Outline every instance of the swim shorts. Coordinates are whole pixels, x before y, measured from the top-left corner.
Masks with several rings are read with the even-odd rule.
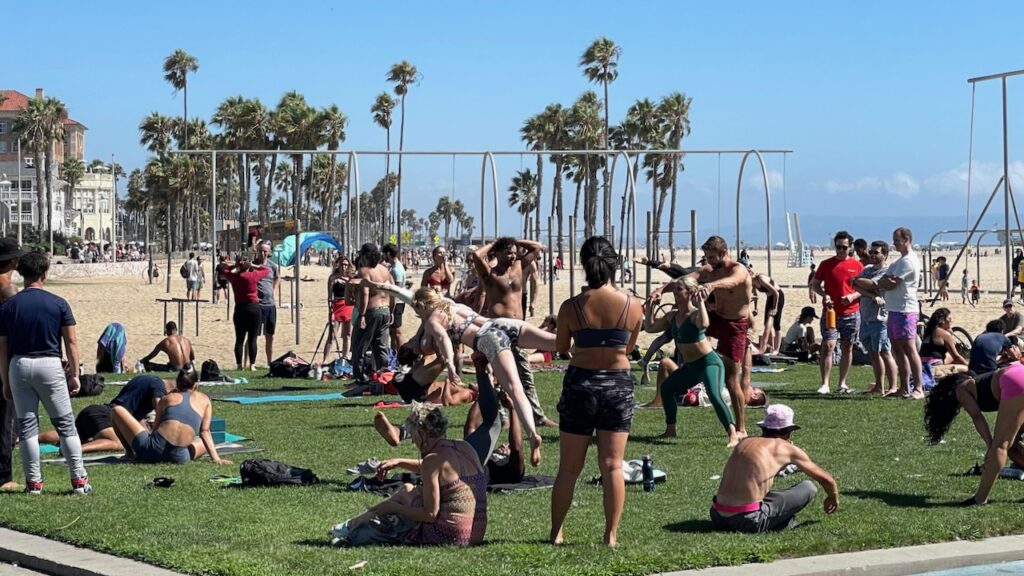
[[[616,432],[628,432],[631,428],[635,404],[633,391],[635,383],[629,370],[591,370],[570,366],[564,376],[562,393],[557,405],[559,416],[559,429],[567,433],[589,436],[596,430]]]
[[[826,326],[826,315],[822,313],[822,317],[819,323],[822,336],[822,341],[832,341],[841,340],[845,342],[856,342],[859,338],[860,316],[859,311],[841,316],[837,315],[836,320],[836,329],[828,329]]]
[[[497,318],[484,323],[475,336],[473,348],[484,355],[490,363],[494,363],[497,359],[499,353],[504,350],[510,350],[517,345],[523,321],[504,318]]]
[[[907,313],[903,312],[889,311],[887,322],[888,335],[891,340],[912,340],[917,338],[917,326],[918,314],[914,312]]]
[[[735,319],[727,319],[715,313],[709,313],[710,324],[706,331],[707,336],[717,338],[716,350],[720,356],[738,364],[742,363],[746,352],[750,325],[747,318]]]

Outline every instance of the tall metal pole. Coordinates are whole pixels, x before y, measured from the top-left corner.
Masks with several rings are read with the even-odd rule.
[[[570,215],[569,218],[569,268],[568,266],[570,289],[570,297],[576,296],[574,272],[576,260],[575,245],[575,229],[576,219],[575,215]]]
[[[22,175],[21,171],[23,162],[21,148],[21,138],[19,134],[17,141],[17,155],[18,193],[18,238],[19,248],[23,243],[23,211],[23,196]]]
[[[217,280],[217,275],[216,270],[218,263],[217,232],[216,227],[217,205],[216,201],[217,189],[217,156],[216,151],[211,151],[211,198],[210,203],[211,207],[210,216],[211,240],[211,277],[213,285],[216,286]],[[213,289],[213,294],[217,293],[217,289]]]
[[[300,320],[301,316],[300,279],[300,261],[302,255],[300,251],[301,243],[300,244],[301,222],[297,217],[295,223],[295,249],[294,253],[295,257],[294,266],[295,299],[292,304],[295,321],[295,345],[300,344],[301,336],[301,324]]]
[[[166,293],[170,294],[171,288],[171,277],[172,257],[171,252],[172,248],[171,243],[171,235],[170,202],[167,202],[165,216],[166,214],[166,239],[167,261],[167,267],[165,272],[166,280]]]
[[[695,267],[697,263],[696,250],[697,250],[696,235],[696,209],[690,209],[690,237],[691,259],[691,267]]]
[[[553,246],[552,241],[552,217],[548,216],[547,220],[548,236],[548,240],[547,244],[548,248],[548,301],[549,315],[554,315],[554,275],[555,271],[554,258],[551,257],[551,250]]]
[[[150,228],[150,211],[147,204],[145,216],[146,220],[146,227],[145,248],[147,253],[148,263],[148,283],[153,285],[153,255],[151,243]]]
[[[117,236],[117,174],[114,154],[111,154],[111,171],[113,180],[112,203],[111,202],[112,210],[111,241],[113,245],[112,248],[112,261],[116,264]]]
[[[1004,172],[1003,177],[1004,199],[1004,230],[1005,234],[1004,243],[1004,259],[1007,272],[1005,286],[1007,299],[1012,295],[1012,289],[1013,275],[1010,271],[1012,263],[1011,258],[1012,245],[1010,229],[1010,193],[1008,171],[1008,138],[1007,97],[1007,81],[1005,76],[1001,80],[1002,88],[1002,126],[1003,148],[1003,164]]]
[[[655,259],[652,243],[656,235],[652,234],[653,222],[653,215],[651,211],[646,212],[646,240],[645,245],[648,260]],[[651,293],[651,289],[652,273],[650,265],[645,265],[646,275],[646,292],[645,296],[649,297]]]

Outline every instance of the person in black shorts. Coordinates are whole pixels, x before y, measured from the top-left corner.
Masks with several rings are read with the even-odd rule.
[[[159,400],[175,387],[174,380],[165,380],[150,374],[141,374],[131,379],[110,403],[89,405],[80,412],[74,421],[81,441],[83,452],[123,451],[123,447],[113,428],[111,413],[114,406],[123,406],[141,423],[155,408]],[[58,434],[53,429],[39,434],[39,443],[57,445],[59,441]]]

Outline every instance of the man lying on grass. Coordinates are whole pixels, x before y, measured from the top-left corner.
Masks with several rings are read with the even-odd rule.
[[[781,530],[797,526],[794,516],[813,500],[817,492],[815,485],[808,479],[786,490],[776,491],[770,490],[778,472],[787,465],[793,464],[823,487],[827,493],[824,503],[824,511],[829,515],[838,508],[838,487],[832,476],[812,461],[805,452],[790,442],[790,433],[801,428],[793,423],[794,413],[792,409],[782,404],[772,404],[766,410],[765,419],[758,423],[763,433],[763,437],[743,439],[735,448],[725,466],[717,494],[713,499],[710,516],[716,530],[756,533]]]

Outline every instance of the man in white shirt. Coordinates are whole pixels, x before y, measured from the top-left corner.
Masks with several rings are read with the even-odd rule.
[[[896,359],[901,388],[906,394],[909,389],[910,376],[913,375],[914,389],[907,394],[911,399],[924,399],[921,362],[916,346],[918,311],[917,289],[921,273],[921,265],[918,256],[912,249],[912,234],[910,228],[900,227],[893,231],[893,244],[902,257],[889,266],[884,276],[878,280],[878,287],[884,291],[885,308],[888,312],[887,329]]]

